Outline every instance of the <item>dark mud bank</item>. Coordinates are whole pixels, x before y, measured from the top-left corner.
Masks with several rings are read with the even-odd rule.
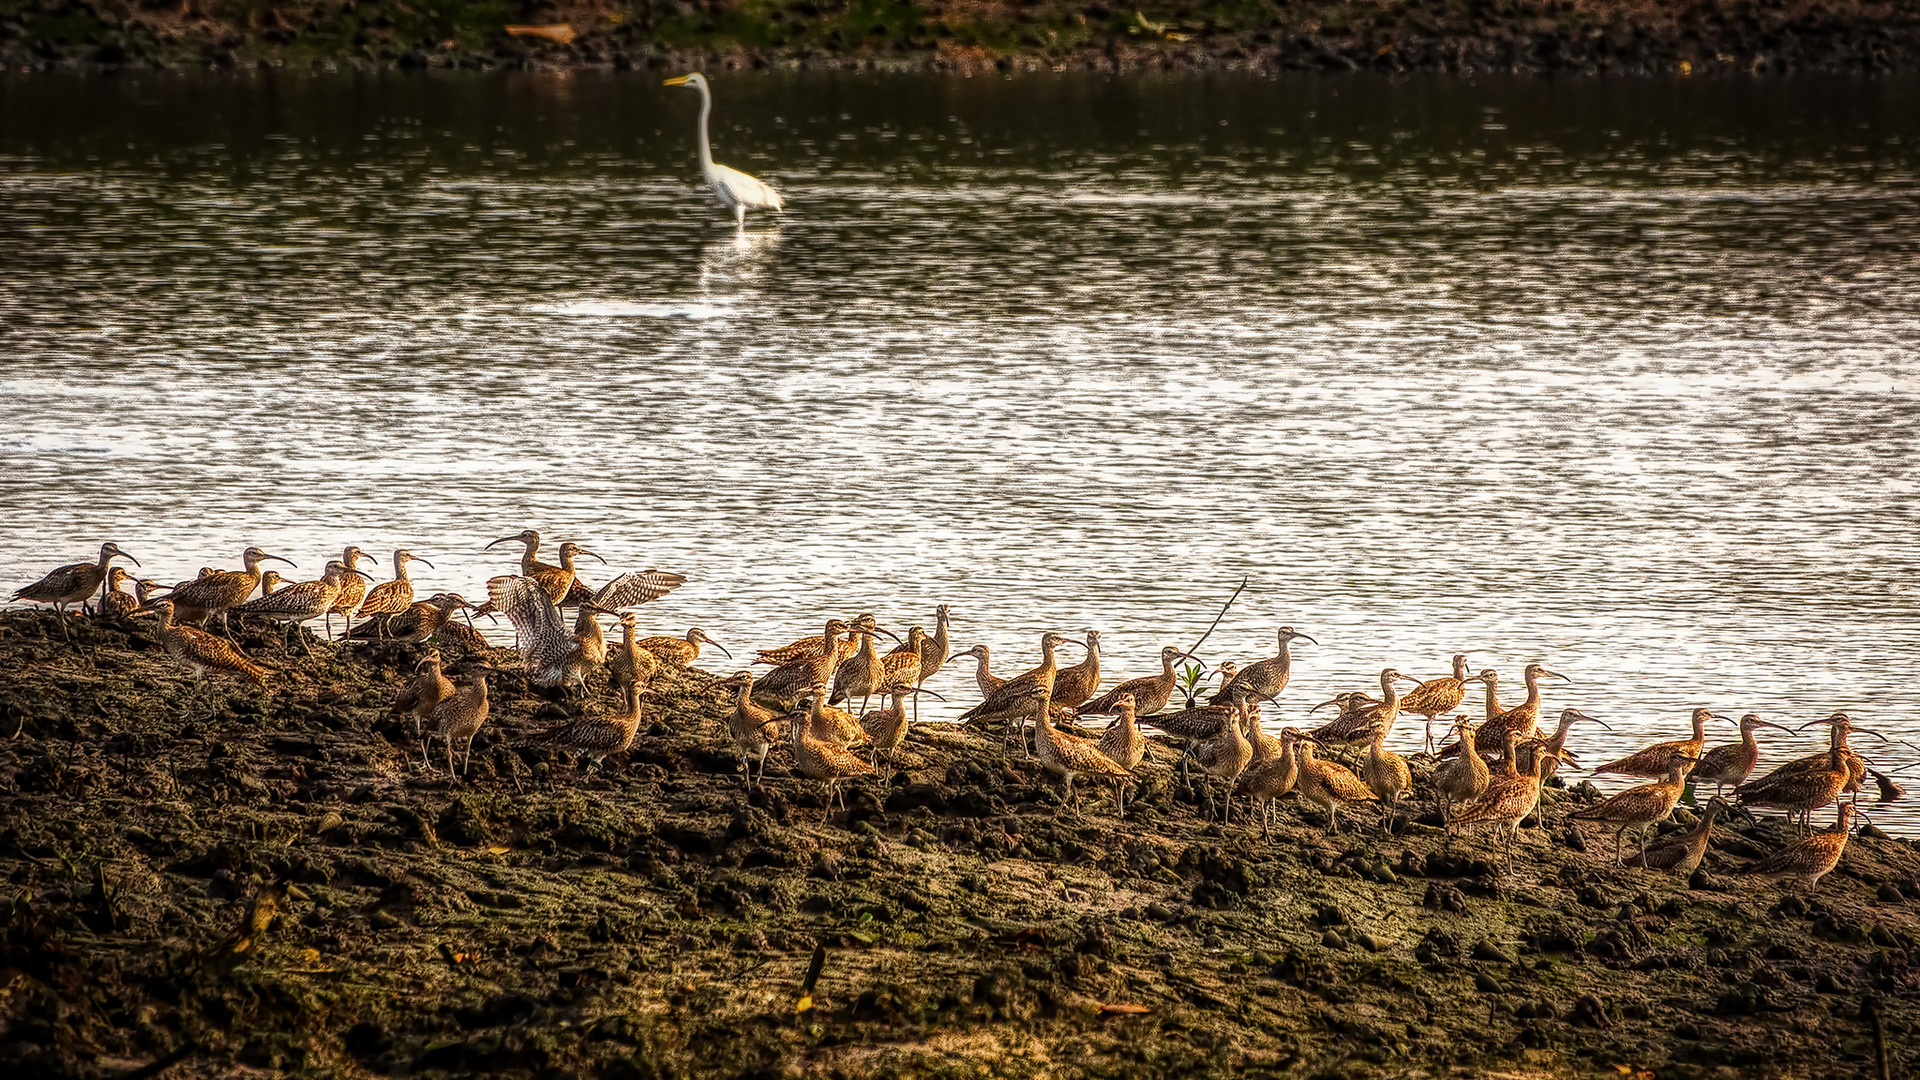
[[[1732,876],[1736,866],[1791,836],[1780,821],[1728,826],[1692,881],[1609,866],[1601,849],[1574,851],[1564,826],[1527,829],[1512,877],[1428,827],[1328,837],[1289,803],[1274,837],[1207,823],[1161,764],[1123,824],[1092,803],[1060,814],[1055,783],[987,738],[916,728],[896,779],[854,790],[848,814],[825,821],[822,791],[771,761],[767,788],[746,799],[726,741],[714,679],[697,671],[655,680],[636,748],[591,777],[520,739],[560,709],[503,673],[464,783],[422,766],[408,726],[383,708],[412,655],[387,646],[306,661],[245,633],[248,649],[279,670],[266,694],[223,689],[216,714],[181,716],[184,686],[146,629],[75,625],[68,645],[50,614],[0,613],[0,739],[0,824],[0,1073],[13,1077],[113,1077],[163,1063],[175,1078],[282,1069],[345,1076],[492,1073],[532,1077],[994,1075],[1577,1076],[1650,1068],[1659,1076],[1872,1076],[1878,1030],[1896,1076],[1920,1067],[1920,855],[1911,844],[1868,834],[1809,898]],[[807,971],[823,960],[805,1010]],[[588,709],[611,700],[596,682]]]
[[[1695,74],[1864,73],[1920,71],[1920,5],[1908,0],[1706,0],[1682,5],[1597,0],[1404,0],[1374,4],[1307,2],[1120,5],[1012,0],[779,0],[750,4],[721,0],[626,3],[406,4],[382,0],[259,4],[210,0],[0,0],[0,66],[10,71],[265,67],[270,69],[585,68],[666,70],[789,67],[977,72],[1062,70],[1133,71],[1180,70]]]

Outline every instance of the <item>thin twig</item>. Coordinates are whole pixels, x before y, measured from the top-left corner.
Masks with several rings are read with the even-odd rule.
[[[1216,628],[1232,604],[1249,583],[1250,578],[1243,576],[1243,580],[1223,606],[1219,613],[1202,636],[1187,652],[1195,653]]]

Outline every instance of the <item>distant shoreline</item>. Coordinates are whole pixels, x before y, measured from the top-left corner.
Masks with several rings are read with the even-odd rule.
[[[782,69],[924,71],[969,75],[996,72],[1087,71],[1118,73],[1236,71],[1260,74],[1312,71],[1402,73],[1753,76],[1814,72],[1872,75],[1920,71],[1920,4],[1794,0],[1762,7],[1752,4],[1648,5],[1602,0],[1515,3],[1469,0],[1405,0],[1389,8],[1313,3],[1255,8],[1203,5],[1170,12],[1093,4],[1042,8],[989,0],[866,7],[779,0],[753,18],[719,0],[544,7],[511,34],[495,8],[468,4],[424,14],[409,6],[383,2],[340,5],[291,4],[229,12],[210,0],[185,0],[177,6],[112,7],[89,0],[0,0],[0,73],[257,68],[302,70],[565,69],[636,71]]]

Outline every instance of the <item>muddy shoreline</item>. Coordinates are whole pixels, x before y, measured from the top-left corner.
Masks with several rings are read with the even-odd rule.
[[[1032,71],[1195,71],[1689,75],[1872,74],[1920,71],[1920,3],[1849,0],[1709,0],[1687,5],[1657,5],[1605,0],[1399,0],[1392,4],[1301,2],[1273,5],[1204,4],[1166,7],[998,0],[939,0],[899,4],[859,0],[777,0],[749,5],[730,0],[439,5],[423,7],[381,0],[240,5],[211,0],[0,0],[0,65],[6,72],[261,68],[294,70],[467,69],[739,70],[756,68],[933,71],[967,74]]]
[[[517,1076],[940,1075],[1617,1076],[1616,1065],[1661,1076],[1859,1077],[1875,1069],[1875,1011],[1896,1076],[1920,1064],[1920,848],[1868,833],[1811,897],[1734,876],[1736,866],[1790,838],[1777,818],[1725,827],[1693,880],[1611,867],[1601,835],[1583,852],[1564,824],[1526,829],[1515,875],[1497,872],[1486,840],[1445,850],[1440,831],[1417,823],[1384,840],[1364,813],[1355,832],[1328,838],[1317,815],[1286,800],[1271,842],[1244,824],[1208,824],[1158,757],[1124,823],[1095,800],[1059,814],[1058,784],[989,739],[950,729],[916,728],[893,783],[864,785],[830,821],[818,785],[793,778],[777,750],[766,789],[746,798],[725,737],[715,677],[694,670],[656,678],[635,749],[592,777],[523,738],[563,709],[504,673],[464,783],[422,767],[408,726],[383,708],[413,656],[400,646],[286,657],[270,637],[243,631],[248,650],[278,671],[265,693],[223,688],[217,713],[181,715],[185,682],[166,662],[150,628],[73,624],[68,645],[51,613],[0,613],[0,738],[0,826],[0,1072],[19,1077],[112,1077],[161,1062],[172,1078],[294,1071],[343,1076],[493,1072]],[[824,960],[808,1010],[797,1009],[816,948]],[[585,708],[612,702],[600,676]],[[1585,794],[1556,790],[1560,813]]]

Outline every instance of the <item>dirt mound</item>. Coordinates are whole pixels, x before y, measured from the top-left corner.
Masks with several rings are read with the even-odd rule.
[[[1791,837],[1780,821],[1728,826],[1693,881],[1611,867],[1602,853],[1569,850],[1566,826],[1525,830],[1514,876],[1425,825],[1382,839],[1373,818],[1334,838],[1289,803],[1274,837],[1202,820],[1161,748],[1124,823],[1089,791],[1078,810],[1061,810],[1058,784],[991,736],[915,728],[896,777],[856,789],[830,822],[819,785],[790,777],[778,750],[765,788],[747,796],[725,735],[716,680],[695,670],[655,679],[635,749],[583,778],[570,762],[520,740],[561,712],[611,708],[613,696],[596,680],[585,704],[537,697],[504,672],[464,782],[423,766],[408,721],[389,718],[384,705],[415,657],[402,647],[314,645],[314,658],[282,655],[274,633],[240,632],[249,652],[278,670],[266,692],[221,687],[215,714],[183,710],[186,687],[147,628],[73,623],[69,645],[49,613],[0,613],[0,739],[0,830],[0,1071],[9,1076],[113,1077],[162,1063],[174,1077],[299,1070],[341,1075],[482,1072],[522,1076],[1052,1075],[1555,1076],[1652,1067],[1658,1076],[1864,1076],[1874,1067],[1876,1011],[1896,1072],[1913,1069],[1920,1010],[1920,852],[1889,838],[1861,837],[1810,898],[1732,877],[1735,866]]]

